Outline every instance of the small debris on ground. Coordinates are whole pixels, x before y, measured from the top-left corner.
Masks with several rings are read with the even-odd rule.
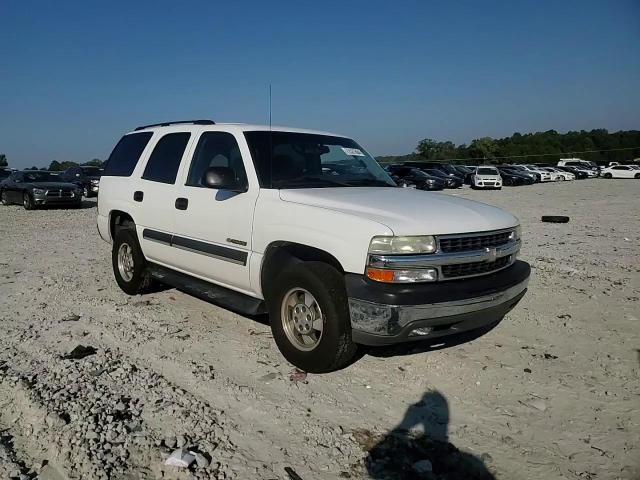
[[[94,347],[90,346],[78,345],[72,351],[67,354],[62,356],[62,359],[67,359],[78,360],[95,354],[98,351]]]
[[[165,462],[165,465],[172,466],[180,468],[187,468],[194,462],[196,457],[193,453],[181,448],[179,448],[170,455]]]

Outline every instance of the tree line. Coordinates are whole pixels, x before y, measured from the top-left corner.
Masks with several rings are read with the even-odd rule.
[[[48,167],[41,167],[33,166],[25,170],[61,171],[63,171],[69,168],[77,166],[92,166],[103,167],[105,162],[99,159],[93,159],[89,161],[84,163],[80,163],[69,161],[62,161],[62,162],[55,160],[50,163]],[[9,163],[6,154],[0,154],[0,167],[8,167]]]
[[[510,136],[497,139],[486,137],[475,139],[468,145],[464,144],[458,145],[450,141],[438,141],[427,138],[420,141],[413,153],[407,155],[378,157],[379,162],[392,163],[413,160],[446,160],[455,163],[556,163],[560,158],[575,157],[598,162],[627,162],[640,157],[640,131],[636,130],[609,132],[605,129],[595,129],[590,131],[572,131],[562,134],[554,130],[522,134],[517,132]]]

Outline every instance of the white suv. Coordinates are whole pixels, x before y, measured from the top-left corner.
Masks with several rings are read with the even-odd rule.
[[[497,168],[488,166],[480,166],[475,168],[471,176],[471,187],[475,189],[502,189],[502,178]]]
[[[207,119],[139,127],[119,140],[106,165],[98,199],[98,227],[101,237],[112,244],[112,263],[116,281],[125,292],[132,295],[144,292],[154,280],[184,289],[200,297],[245,314],[269,313],[274,339],[285,358],[305,371],[324,372],[339,368],[352,361],[357,344],[380,345],[438,337],[496,324],[524,296],[530,272],[529,264],[516,259],[521,244],[519,222],[513,215],[497,208],[448,195],[399,188],[371,156],[353,140],[337,135],[306,130],[234,124],[215,124]]]

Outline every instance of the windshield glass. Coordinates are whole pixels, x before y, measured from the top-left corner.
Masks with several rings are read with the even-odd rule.
[[[478,168],[476,172],[477,174],[482,175],[498,175],[498,171],[494,168],[485,167],[481,168]]]
[[[0,170],[0,179],[3,179],[8,177],[11,173],[10,171],[4,170]]]
[[[82,173],[85,176],[101,176],[104,170],[98,167],[81,167]]]
[[[250,131],[245,133],[261,187],[282,189],[305,188],[379,186],[397,186],[387,172],[353,140],[341,137],[291,132]]]
[[[24,181],[32,183],[33,182],[51,182],[60,181],[59,176],[55,175],[48,172],[42,172],[30,171],[28,172],[24,172]]]

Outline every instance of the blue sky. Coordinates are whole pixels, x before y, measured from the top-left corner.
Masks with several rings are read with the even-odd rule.
[[[403,154],[412,151],[419,140],[426,137],[463,143],[482,136],[505,136],[515,132],[604,128],[611,130],[640,128],[640,4],[637,0],[579,1],[369,1],[118,2],[48,2],[0,0],[0,150],[14,167],[43,166],[54,160],[86,161],[94,157],[106,158],[120,135],[138,125],[175,119],[210,118],[219,121],[268,123],[268,84],[273,84],[273,124],[330,130],[353,136],[374,154]]]

